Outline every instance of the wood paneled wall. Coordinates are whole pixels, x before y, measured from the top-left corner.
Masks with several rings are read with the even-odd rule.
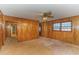
[[[71,43],[78,44],[79,44],[79,16],[74,16],[70,17],[59,19],[49,21],[47,24],[48,29],[46,29],[48,30],[42,29],[43,33],[47,31],[47,34],[43,34],[46,36],[50,38],[60,40]],[[53,30],[53,29],[52,25],[55,23],[60,22],[67,22],[70,21],[72,22],[72,31],[68,32],[64,31],[57,31]],[[47,26],[43,25],[41,26],[45,27]]]
[[[5,19],[5,25],[7,22],[11,23],[15,23],[17,26],[17,37],[18,41],[32,40],[33,39],[38,38],[39,34],[38,29],[39,25],[37,24],[39,24],[37,20],[26,19],[20,18],[10,16],[6,16],[4,17]],[[6,32],[6,34],[7,34],[7,33]]]
[[[41,23],[42,25],[42,33],[41,33],[43,37],[48,37],[48,27],[47,22],[43,22]]]
[[[5,36],[4,38],[4,27],[3,16],[1,14],[0,19],[0,49],[2,47]]]
[[[68,32],[70,31],[66,32],[67,31],[59,31],[53,30],[53,27],[52,27],[54,23],[58,23],[59,21],[59,23],[64,22],[72,21],[71,22],[73,21],[69,18],[62,18],[64,19],[59,19],[51,21],[52,23],[51,24],[51,28],[52,28],[50,33],[51,33],[50,37],[53,37],[51,38],[56,39],[69,42],[73,43],[73,39],[74,41],[73,36],[73,31]]]
[[[75,44],[79,44],[79,16],[73,16],[75,17],[71,17],[73,28],[72,28],[74,35],[73,33],[74,42]]]
[[[5,23],[4,16],[1,10],[0,11],[0,48],[1,48],[3,44],[4,46],[5,34]]]
[[[18,29],[17,27],[18,33],[18,37],[19,41],[30,40],[37,38],[38,38],[39,34],[38,36],[38,22],[29,21],[25,21],[23,22],[19,22],[18,25]]]

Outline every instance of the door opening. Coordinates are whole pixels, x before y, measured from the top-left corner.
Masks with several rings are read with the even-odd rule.
[[[42,36],[42,27],[40,22],[39,25],[39,36]]]
[[[6,22],[6,26],[5,30],[6,28],[6,32],[5,35],[6,33],[6,38],[17,38],[17,24],[9,22]]]

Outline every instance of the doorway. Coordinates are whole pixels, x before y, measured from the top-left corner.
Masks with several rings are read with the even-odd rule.
[[[5,31],[6,40],[7,39],[17,39],[17,24],[12,22],[6,22],[5,25],[6,23],[5,28],[6,33]]]
[[[39,23],[39,36],[42,36],[42,25],[43,24]]]

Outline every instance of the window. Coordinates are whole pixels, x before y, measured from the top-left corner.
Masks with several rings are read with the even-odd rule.
[[[60,30],[60,23],[56,23],[54,24],[53,25],[53,30]]]
[[[72,25],[71,22],[62,22],[60,23],[54,23],[53,26],[53,30],[54,30],[61,31],[59,30],[64,31],[71,31],[72,27],[71,29]]]
[[[65,23],[61,23],[61,31],[71,31],[71,22],[63,22]]]

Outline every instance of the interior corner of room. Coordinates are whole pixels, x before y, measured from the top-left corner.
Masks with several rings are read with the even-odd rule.
[[[14,6],[12,5],[11,7],[10,5],[2,5],[3,9],[0,11],[0,49],[2,49],[5,44],[6,41],[10,39],[14,40],[15,39],[19,43],[19,42],[26,42],[27,41],[27,44],[29,41],[38,40],[39,42],[44,40],[42,40],[43,37],[45,39],[45,38],[51,41],[49,44],[51,43],[52,44],[53,42],[51,40],[57,40],[66,43],[72,44],[75,45],[79,47],[79,13],[78,12],[79,12],[79,8],[76,8],[79,7],[79,5],[63,5],[62,3],[61,5],[48,5],[47,3],[46,5],[37,5],[37,6],[39,6],[39,9],[38,9],[38,7],[36,7],[36,5],[25,5],[25,7],[23,8],[24,5],[14,5]],[[54,12],[55,15],[55,11],[57,13],[59,12],[60,14],[57,14],[57,15],[62,15],[62,17],[61,16],[59,18],[54,18],[54,15],[53,15],[53,18],[51,18],[51,20],[49,20],[49,17],[52,17],[52,16],[49,16],[47,15],[48,13],[46,13],[47,11],[44,12],[44,15],[42,15],[42,17],[40,16],[41,18],[38,19],[39,15],[36,14],[40,13],[40,10],[41,10],[42,13],[44,10],[49,10],[50,11],[50,10],[53,10],[53,11],[51,11],[53,13]],[[10,11],[11,14],[13,12],[13,14],[15,14],[14,11],[20,10],[15,8],[20,8],[20,6],[21,6],[21,9],[19,13],[17,12],[18,14],[15,15],[15,16],[13,16],[9,14],[9,11]],[[22,16],[21,15],[19,15],[19,13],[21,14],[23,12],[23,13],[26,13],[26,15],[25,14],[23,14],[24,15],[24,18],[22,18],[23,16],[21,17],[16,16],[16,15]],[[29,48],[33,48],[34,49],[32,46],[32,44],[36,44],[31,42],[31,44],[29,44]],[[36,47],[37,50],[41,51],[42,49],[38,48],[34,45],[34,47]],[[65,14],[69,15],[69,16],[66,17],[66,15],[64,16],[64,12],[66,12]],[[37,43],[37,41],[35,41],[39,46],[40,47],[39,43]],[[51,54],[51,53],[48,53],[48,50],[46,50],[48,54]],[[12,7],[13,6],[14,10],[11,9]],[[67,10],[64,10],[63,7],[66,9],[67,9]],[[29,9],[33,9],[33,10],[31,10],[29,11]],[[69,15],[69,11],[71,15]],[[42,54],[39,52],[38,54]],[[74,8],[71,7],[71,6],[73,6]],[[52,14],[49,12],[49,14]],[[31,17],[34,16],[34,18]],[[39,21],[41,19],[42,21]],[[40,38],[40,41],[38,40]],[[32,52],[36,50],[33,50]],[[44,50],[42,52],[46,53],[44,52]],[[6,10],[8,9],[9,11]],[[71,7],[71,9],[69,7]],[[67,8],[69,8],[68,10]],[[71,12],[70,10],[72,10]],[[76,10],[77,12],[75,12]],[[7,15],[8,13],[9,15]],[[28,16],[29,14],[30,16]],[[45,45],[44,47],[46,47]],[[43,48],[42,46],[41,48]],[[61,53],[61,51],[59,53]],[[29,52],[31,54],[31,52]],[[77,7],[74,7],[77,6]],[[30,6],[28,7],[28,6]],[[68,7],[68,6],[70,6]],[[5,7],[7,7],[5,8]],[[10,10],[9,9],[10,8]],[[24,8],[26,8],[24,9]],[[34,8],[36,8],[34,9]],[[63,12],[63,11],[65,11]],[[34,13],[34,12],[36,12]],[[72,13],[72,12],[74,12]],[[76,13],[78,13],[76,14]],[[72,15],[72,14],[74,14]],[[47,41],[47,42],[49,42]],[[45,42],[43,44],[45,43]],[[42,44],[40,43],[40,44]],[[62,45],[64,45],[62,44]],[[20,46],[20,47],[22,47]],[[71,49],[73,49],[71,48]],[[51,50],[49,49],[49,50]],[[0,5],[1,6],[1,5]],[[63,5],[63,6],[62,5]],[[16,6],[16,7],[15,7]],[[19,6],[19,7],[18,7]],[[53,6],[53,7],[52,7]],[[55,7],[56,7],[56,8]],[[46,8],[46,9],[45,8]],[[55,8],[55,9],[54,8]],[[40,9],[40,10],[39,9]],[[41,9],[42,9],[42,10]],[[54,10],[53,9],[54,9]],[[29,11],[29,12],[28,12]],[[30,12],[31,11],[31,12]],[[38,11],[38,12],[37,12]],[[6,13],[5,13],[6,12]],[[21,12],[21,13],[20,13]],[[67,13],[68,13],[68,14]],[[56,17],[56,16],[55,16]],[[30,17],[30,18],[29,18]],[[47,18],[48,17],[48,18]],[[47,19],[47,20],[46,20]],[[50,40],[51,39],[51,40]],[[52,43],[51,42],[52,42]],[[31,46],[31,47],[30,47]],[[46,49],[46,48],[45,49]],[[47,49],[48,49],[48,48]],[[28,49],[29,50],[29,49]],[[79,51],[78,51],[79,52]],[[13,52],[12,52],[13,53]],[[27,52],[26,52],[27,53]],[[33,53],[32,53],[33,54]],[[79,53],[78,54],[79,54]]]

